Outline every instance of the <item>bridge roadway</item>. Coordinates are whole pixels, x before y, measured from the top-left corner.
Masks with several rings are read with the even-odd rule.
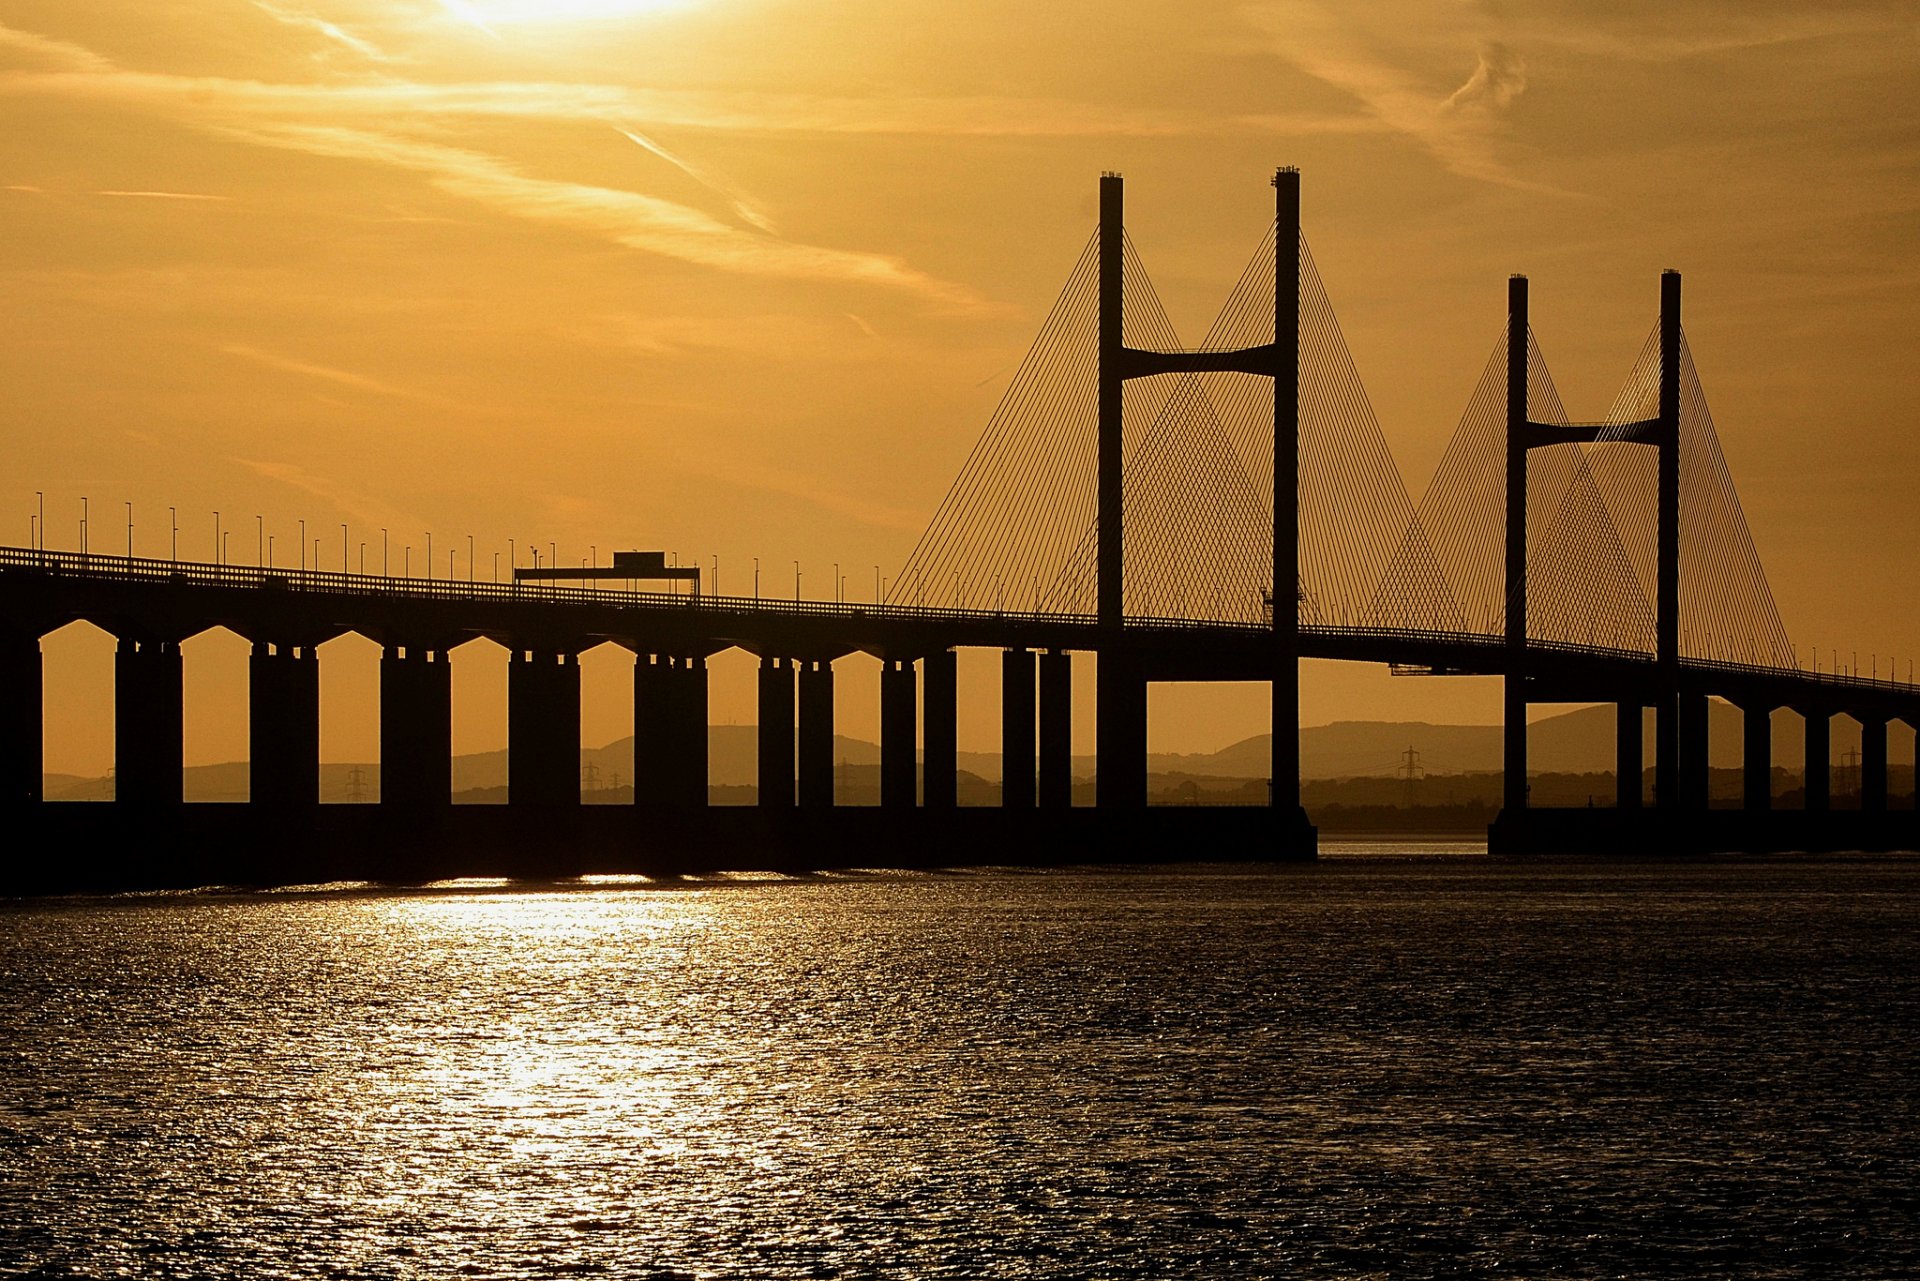
[[[694,812],[706,806],[706,658],[736,646],[759,657],[762,810],[832,809],[832,661],[859,651],[881,660],[882,809],[952,809],[957,711],[953,651],[960,646],[1001,649],[1004,759],[1038,761],[1038,774],[1009,768],[1004,805],[1012,812],[1070,807],[1071,653],[1093,653],[1125,670],[1118,715],[1138,725],[1125,760],[1099,762],[1122,786],[1101,788],[1101,809],[1136,812],[1145,795],[1145,684],[1157,681],[1270,681],[1285,660],[1268,628],[1178,619],[1130,619],[1116,632],[1089,616],[715,596],[254,568],[0,547],[0,773],[10,802],[40,801],[42,719],[39,638],[81,618],[116,636],[116,807],[128,815],[181,801],[181,641],[218,626],[252,641],[253,798],[255,811],[296,809],[318,802],[318,645],[352,631],[382,644],[382,806],[386,814],[431,812],[451,794],[449,649],[482,636],[509,649],[510,810],[579,809],[579,653],[609,640],[635,653],[636,802],[649,813]],[[1860,819],[1887,811],[1887,723],[1920,724],[1920,689],[1907,683],[1690,659],[1682,667],[1680,799],[1662,818],[1707,818],[1706,699],[1717,695],[1745,712],[1745,823],[1725,823],[1706,846],[1788,841],[1798,847],[1913,844],[1895,815],[1863,835],[1856,819],[1829,814],[1828,769],[1809,770],[1806,813],[1760,818],[1770,809],[1771,711],[1787,706],[1806,718],[1809,761],[1827,761],[1830,717],[1847,713],[1863,726]],[[1298,657],[1381,663],[1412,672],[1523,678],[1529,702],[1610,702],[1620,706],[1617,813],[1578,816],[1581,831],[1629,820],[1642,806],[1641,710],[1660,696],[1653,656],[1598,647],[1531,643],[1518,655],[1504,637],[1348,626],[1301,625]],[[1574,829],[1537,810],[1502,818],[1514,848],[1540,844],[1539,823],[1567,841]],[[1529,841],[1511,836],[1523,820],[1536,831]]]

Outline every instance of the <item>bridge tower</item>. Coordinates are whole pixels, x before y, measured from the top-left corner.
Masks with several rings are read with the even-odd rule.
[[[1272,804],[1296,836],[1311,833],[1299,802],[1298,683],[1300,322],[1300,174],[1290,166],[1275,171],[1274,340],[1263,345],[1227,350],[1163,351],[1133,348],[1125,344],[1123,183],[1119,174],[1103,174],[1100,187],[1097,424],[1097,615],[1101,638],[1098,684],[1098,802],[1103,808],[1145,805],[1146,695],[1143,671],[1129,656],[1124,633],[1124,529],[1123,406],[1126,381],[1165,374],[1240,373],[1273,380],[1272,678]]]
[[[1516,819],[1527,807],[1527,705],[1541,675],[1528,643],[1527,580],[1527,458],[1530,450],[1564,444],[1604,441],[1652,445],[1658,449],[1654,676],[1651,685],[1620,693],[1617,764],[1620,808],[1637,808],[1641,765],[1640,717],[1643,704],[1655,707],[1656,802],[1666,816],[1706,807],[1706,695],[1682,691],[1679,645],[1680,559],[1681,275],[1670,269],[1661,275],[1658,408],[1655,418],[1626,424],[1563,424],[1532,421],[1529,412],[1530,333],[1527,277],[1510,276],[1508,293],[1507,376],[1503,809]]]

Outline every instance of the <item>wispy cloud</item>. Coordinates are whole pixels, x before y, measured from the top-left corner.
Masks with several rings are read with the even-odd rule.
[[[385,397],[432,403],[445,403],[432,396],[361,374],[289,357],[244,344],[223,344],[219,349],[225,353],[278,371],[318,380]]]
[[[725,199],[738,217],[765,232],[775,234],[776,230],[770,218],[745,198],[703,169],[682,158],[654,140],[632,130],[616,127],[617,131],[643,149],[672,165],[703,186]]]
[[[327,39],[367,59],[375,61],[388,61],[387,54],[363,37],[310,11],[293,9],[263,0],[252,0],[255,7],[282,24],[313,31]]]
[[[1543,188],[1516,175],[1502,159],[1500,145],[1505,136],[1505,111],[1526,88],[1525,68],[1516,54],[1493,40],[1472,38],[1466,26],[1444,32],[1445,42],[1478,48],[1476,64],[1465,81],[1448,90],[1409,67],[1406,46],[1412,39],[1432,36],[1431,19],[1424,31],[1417,22],[1395,30],[1391,39],[1374,36],[1352,18],[1350,11],[1301,0],[1252,6],[1244,11],[1250,22],[1274,35],[1274,51],[1314,77],[1349,94],[1381,125],[1414,141],[1450,171],[1474,180],[1538,190]],[[1421,62],[1431,62],[1431,49],[1422,47]]]
[[[233,456],[228,460],[264,478],[278,482],[322,500],[357,525],[376,529],[383,525],[411,525],[419,523],[415,519],[398,520],[392,510],[382,506],[326,477],[318,476],[295,464],[277,461]]]
[[[978,305],[972,293],[928,276],[889,256],[810,245],[737,229],[688,206],[626,190],[539,178],[483,153],[376,132],[333,127],[288,125],[249,129],[236,126],[230,131],[260,143],[318,154],[384,164],[420,173],[441,190],[519,216],[596,234],[626,246],[701,265],[765,276],[854,282],[907,289],[945,304],[967,307]]]
[[[410,105],[522,107],[529,113],[605,120],[608,105],[629,101],[621,91],[546,91],[526,86],[466,88],[449,100],[429,87],[400,85],[280,86],[203,77],[180,77],[120,70],[81,47],[0,26],[0,48],[13,48],[62,68],[53,72],[0,72],[0,91],[115,100],[152,110],[203,129],[267,146],[379,164],[419,173],[439,189],[510,215],[565,226],[631,248],[722,270],[745,274],[853,283],[908,291],[943,306],[972,310],[981,304],[969,290],[938,280],[888,255],[806,244],[770,234],[771,220],[681,158],[629,128],[621,133],[722,194],[754,232],[740,230],[687,205],[624,189],[538,177],[499,157],[398,133],[387,121],[411,118]],[[377,108],[382,124],[363,128],[333,123]]]
[[[106,197],[155,199],[185,201],[220,202],[231,201],[231,197],[223,195],[155,190],[104,189],[93,191],[93,195]]]

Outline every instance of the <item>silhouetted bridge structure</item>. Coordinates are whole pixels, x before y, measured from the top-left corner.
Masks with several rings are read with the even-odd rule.
[[[1311,857],[1316,837],[1298,802],[1298,660],[1324,658],[1387,664],[1404,673],[1505,678],[1505,800],[1489,841],[1496,851],[1912,848],[1920,820],[1888,809],[1887,724],[1920,725],[1920,687],[1800,667],[1766,586],[1680,325],[1680,275],[1661,275],[1658,318],[1614,406],[1593,423],[1568,419],[1527,321],[1527,280],[1510,279],[1507,322],[1432,484],[1416,506],[1400,481],[1300,231],[1298,173],[1278,172],[1276,221],[1201,347],[1180,345],[1123,230],[1120,178],[1102,178],[1100,221],[1025,363],[883,604],[860,605],[279,570],[0,548],[0,782],[19,831],[95,831],[120,851],[103,876],[118,883],[459,871],[1028,859],[1165,858],[1164,840],[1232,857]],[[1268,682],[1276,731],[1270,808],[1147,808],[1147,685],[1183,681]],[[116,803],[106,807],[42,802],[40,637],[79,618],[115,635]],[[218,625],[251,640],[251,803],[183,805],[181,641]],[[380,804],[319,806],[319,644],[351,631],[380,643]],[[1547,811],[1527,804],[1527,705],[1570,702],[1619,706],[1615,807]],[[508,648],[509,804],[452,807],[450,649],[479,636]],[[580,653],[608,640],[634,652],[635,805],[580,805]],[[708,807],[706,659],[734,647],[759,655],[759,805]],[[956,806],[957,648],[1001,650],[1003,805],[989,812]],[[834,661],[859,651],[880,659],[881,805],[834,806]],[[1097,805],[1071,805],[1071,667],[1076,653],[1097,659]],[[1744,712],[1744,800],[1738,811],[1708,806],[1707,707],[1715,696]],[[1784,707],[1806,718],[1805,808],[1773,812],[1771,714]],[[1831,808],[1828,725],[1844,713],[1863,729],[1859,809]],[[85,881],[49,861],[15,875],[25,885]],[[225,843],[226,861],[181,861],[183,845]],[[1653,788],[1643,796],[1647,708],[1653,709]]]

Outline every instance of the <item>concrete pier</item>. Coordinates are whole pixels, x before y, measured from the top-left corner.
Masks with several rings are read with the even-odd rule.
[[[1039,655],[1039,802],[1043,808],[1056,809],[1069,807],[1072,802],[1071,723],[1072,701],[1070,652],[1061,650],[1046,650]]]
[[[451,805],[451,695],[450,664],[447,651],[418,645],[388,644],[381,659],[380,678],[381,803],[390,808],[430,809]]]
[[[249,658],[250,803],[273,810],[313,806],[319,802],[319,661],[314,647],[255,640]]]
[[[918,678],[912,660],[888,659],[883,662],[880,678],[881,712],[881,768],[880,789],[881,805],[892,808],[912,808],[916,803],[917,780]]]
[[[515,646],[508,667],[508,794],[511,805],[551,807],[580,803],[580,671],[577,655],[570,651]]]
[[[758,709],[757,758],[758,806],[765,809],[792,809],[795,800],[795,666],[783,657],[761,656],[757,675],[757,705]]]
[[[1035,657],[1031,650],[1016,647],[1002,652],[1002,806],[1009,808],[1032,808],[1035,802]]]
[[[121,636],[115,656],[115,796],[121,804],[133,806],[171,806],[183,800],[183,668],[178,641]]]

